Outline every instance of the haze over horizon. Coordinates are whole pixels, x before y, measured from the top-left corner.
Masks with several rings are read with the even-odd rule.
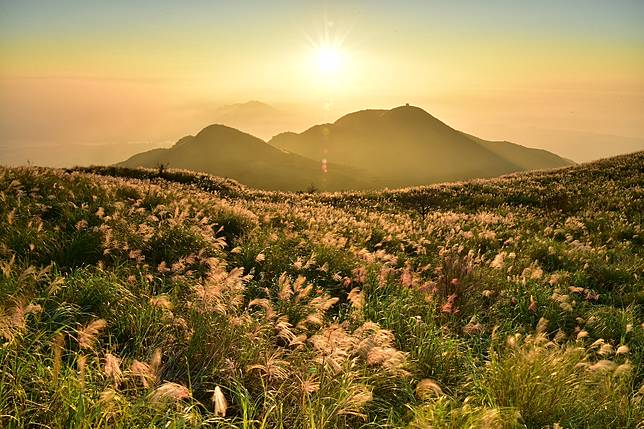
[[[378,1],[318,2],[308,3],[287,1],[231,3],[196,1],[180,4],[168,1],[115,2],[96,4],[74,0],[48,2],[27,0],[19,2],[0,2],[0,163],[39,158],[54,160],[56,154],[43,152],[42,148],[54,148],[68,161],[89,159],[107,163],[153,147],[168,146],[186,134],[194,134],[211,123],[222,122],[266,140],[281,131],[300,132],[316,124],[333,121],[355,110],[395,107],[407,103],[421,107],[450,126],[485,139],[510,141],[526,146],[545,149],[578,162],[644,149],[644,3],[632,0],[519,3],[508,0],[487,2],[463,1],[456,3],[410,1],[399,4]],[[234,106],[256,99],[275,110],[267,114],[252,114],[253,110]]]

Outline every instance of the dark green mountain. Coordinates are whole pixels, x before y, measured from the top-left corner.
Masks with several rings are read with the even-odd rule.
[[[321,163],[274,147],[260,139],[235,129],[221,125],[210,125],[194,136],[187,136],[181,139],[170,149],[156,149],[135,155],[118,165],[128,167],[156,167],[163,164],[171,168],[187,169],[235,179],[244,184],[258,189],[292,191],[305,190],[311,187],[323,190],[362,189],[369,187],[351,168],[329,164],[327,173],[323,173]]]
[[[271,145],[316,160],[326,159],[331,163],[349,166],[361,170],[370,180],[371,185],[379,187],[399,187],[476,178],[492,177],[519,171],[554,168],[570,165],[574,163],[547,151],[528,148],[508,142],[495,142],[482,140],[451,128],[422,109],[412,106],[402,106],[389,110],[364,110],[346,115],[334,123],[315,126],[300,134],[290,133],[279,134],[269,141]]]

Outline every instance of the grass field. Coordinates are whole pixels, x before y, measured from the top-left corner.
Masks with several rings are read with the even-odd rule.
[[[340,427],[478,428],[553,427],[641,428],[644,420],[644,258],[644,152],[573,167],[455,184],[368,193],[284,193],[252,191],[232,181],[186,172],[97,168],[68,170],[0,167],[0,427],[156,427],[329,428]]]

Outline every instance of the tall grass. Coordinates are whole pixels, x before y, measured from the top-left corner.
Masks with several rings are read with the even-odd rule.
[[[186,172],[98,168],[69,171],[32,168],[0,169],[0,427],[32,427],[127,428],[138,427],[305,428],[368,427],[391,428],[638,427],[644,419],[644,334],[642,302],[642,153],[568,169],[424,188],[350,194],[289,194],[254,191],[225,180]]]

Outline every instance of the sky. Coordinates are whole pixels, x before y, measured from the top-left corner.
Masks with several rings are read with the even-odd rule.
[[[266,139],[278,131],[300,131],[320,122],[331,122],[348,112],[368,108],[390,108],[407,103],[421,107],[451,126],[486,139],[507,140],[528,146],[545,148],[579,162],[644,148],[644,0],[543,0],[538,2],[510,0],[398,1],[197,1],[0,0],[0,163],[22,163],[29,157],[39,163],[58,164],[57,156],[69,160],[72,152],[102,163],[150,147],[167,146],[184,135],[193,134],[219,119],[222,107],[255,100],[267,103],[280,113],[267,125],[249,117],[238,118],[234,125]]]

